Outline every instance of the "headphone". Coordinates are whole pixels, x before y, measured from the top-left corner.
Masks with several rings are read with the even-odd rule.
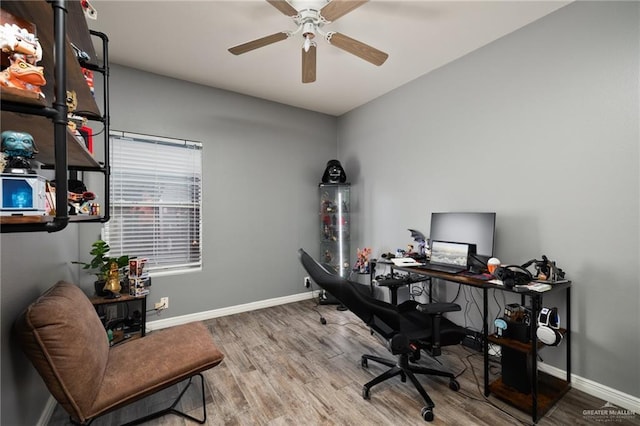
[[[538,327],[536,333],[538,339],[545,344],[551,346],[556,346],[560,344],[563,338],[562,334],[559,330],[560,322],[558,311],[556,307],[551,308],[543,307],[538,316]]]
[[[495,327],[497,328],[496,333],[497,337],[503,337],[504,333],[504,330],[508,329],[507,328],[507,322],[502,318],[496,318],[494,322]]]
[[[527,284],[533,280],[532,274],[526,269],[520,266],[516,265],[508,265],[506,266],[497,268],[494,273],[495,277],[501,280],[506,288],[512,288],[516,285],[523,285]]]

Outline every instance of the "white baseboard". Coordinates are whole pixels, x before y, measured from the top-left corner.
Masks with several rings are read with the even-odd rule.
[[[51,394],[40,417],[36,425],[39,426],[47,426],[52,416],[57,405],[57,402]]]
[[[593,396],[637,414],[640,414],[640,398],[629,395],[617,390],[585,378],[572,374],[571,379],[572,387]],[[566,378],[566,371],[544,363],[540,362],[537,364],[540,370],[552,376],[565,380]],[[584,409],[596,409],[600,407],[584,407]]]
[[[314,298],[318,296],[319,291],[308,291],[303,293],[260,301],[247,303],[245,304],[222,308],[191,314],[163,319],[147,322],[146,327],[147,331],[152,331],[195,321],[200,321],[229,315],[256,310],[279,305],[291,303]]]

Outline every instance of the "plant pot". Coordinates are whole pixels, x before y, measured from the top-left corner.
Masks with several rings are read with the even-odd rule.
[[[100,297],[104,297],[110,294],[109,292],[104,291],[104,287],[106,283],[105,280],[98,280],[94,282],[94,286],[96,295]]]

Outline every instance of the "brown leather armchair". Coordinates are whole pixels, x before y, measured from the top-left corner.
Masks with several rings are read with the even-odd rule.
[[[188,379],[190,383],[194,376],[200,376],[201,383],[203,418],[198,419],[174,409],[185,390],[170,407],[132,422],[137,423],[170,413],[177,414],[200,423],[206,423],[206,411],[204,397],[204,379],[201,373],[219,364],[225,358],[215,345],[211,335],[203,323],[195,322],[164,329],[115,347],[110,347],[105,330],[93,306],[86,295],[75,285],[61,281],[48,290],[25,310],[15,323],[15,331],[25,353],[41,376],[52,395],[69,414],[73,423],[88,424],[96,418],[173,385]]]

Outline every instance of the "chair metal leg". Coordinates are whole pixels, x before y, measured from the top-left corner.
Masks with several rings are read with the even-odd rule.
[[[121,426],[130,426],[137,425],[168,414],[174,414],[185,418],[200,424],[206,423],[207,416],[206,415],[206,408],[205,393],[204,378],[202,374],[198,373],[188,379],[187,383],[178,396],[169,407],[131,421]],[[175,408],[185,394],[192,382],[194,376],[200,376],[200,389],[202,400],[202,420],[178,410]],[[79,423],[71,418],[70,419],[71,423],[75,425],[87,426],[91,424],[96,418],[91,419],[87,422],[83,423]]]
[[[125,424],[124,426],[130,426],[137,425],[168,414],[174,414],[204,425],[206,421],[206,404],[205,400],[204,377],[199,373],[195,375],[200,377],[201,385],[202,409],[202,419],[198,419],[175,408],[190,386],[194,376],[190,377],[188,382],[177,398],[174,401],[170,407],[137,419]]]

